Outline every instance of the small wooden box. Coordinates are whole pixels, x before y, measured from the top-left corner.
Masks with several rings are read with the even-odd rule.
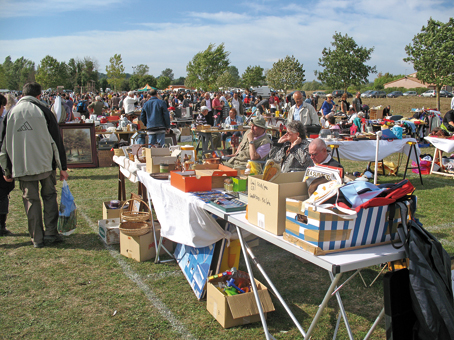
[[[110,167],[114,164],[113,159],[115,152],[110,150],[98,150],[98,159],[99,167]]]

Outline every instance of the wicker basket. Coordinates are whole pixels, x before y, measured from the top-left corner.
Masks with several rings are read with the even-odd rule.
[[[149,146],[152,147],[154,147],[153,144],[143,144],[137,149],[136,154],[137,158],[139,162],[144,163],[146,162],[146,157],[142,155],[143,149]]]
[[[126,201],[125,201],[120,210],[120,215],[121,221],[132,222],[144,222],[150,220],[151,220],[151,211],[149,207],[143,200],[137,199],[131,199]],[[148,210],[149,211],[144,212],[140,211],[132,211],[133,207],[133,201],[140,201],[142,205],[143,204],[145,205]],[[130,202],[128,210],[125,210],[124,207],[127,202]]]
[[[123,149],[114,149],[114,155],[117,156],[124,156],[124,152]]]
[[[119,230],[124,234],[130,236],[139,236],[144,235],[151,231],[152,229],[151,223],[143,222],[122,222],[121,224],[120,222]]]

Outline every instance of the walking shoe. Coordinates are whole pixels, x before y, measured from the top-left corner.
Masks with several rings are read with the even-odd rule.
[[[13,234],[12,232],[7,229],[2,227],[1,229],[0,227],[0,236],[12,236]]]
[[[60,243],[64,241],[61,235],[57,234],[58,235],[50,235],[44,236],[44,239],[45,243],[50,244]]]
[[[43,242],[39,243],[35,243],[33,242],[34,249],[35,248],[42,248],[44,247],[44,243]]]

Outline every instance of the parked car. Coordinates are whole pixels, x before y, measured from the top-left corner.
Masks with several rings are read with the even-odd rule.
[[[436,90],[428,90],[426,91],[420,95],[423,97],[436,97]]]
[[[443,90],[441,90],[440,93],[440,97],[451,97],[449,98],[453,97],[453,94],[450,92]]]
[[[386,98],[386,92],[384,91],[374,91],[370,92],[367,96],[369,98]]]
[[[361,92],[361,96],[362,98],[366,97],[367,98],[370,93],[374,91],[372,90],[368,90],[366,91],[362,93]]]
[[[338,98],[343,97],[341,96],[345,93],[344,92],[343,90],[334,90],[332,93],[332,94],[334,98]],[[348,92],[347,91],[347,96],[350,98],[354,97],[353,96],[353,94],[352,94]]]
[[[416,91],[408,91],[404,93],[403,92],[403,96],[416,96],[418,95]]]
[[[315,91],[311,94],[315,97],[326,98],[326,93],[322,91]]]
[[[394,91],[388,94],[387,95],[388,98],[395,98],[401,96],[403,96],[403,93],[400,91]]]

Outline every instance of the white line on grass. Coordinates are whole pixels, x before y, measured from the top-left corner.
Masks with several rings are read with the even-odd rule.
[[[138,274],[134,272],[131,268],[117,251],[108,245],[104,244],[105,248],[109,251],[110,255],[115,259],[122,269],[125,275],[139,287],[144,293],[148,299],[163,317],[172,325],[173,329],[180,333],[184,339],[196,339],[186,328],[182,323],[177,320],[173,314],[169,309],[159,298],[152,290],[152,289],[143,282]],[[97,225],[83,212],[79,211],[78,213],[83,217],[93,230],[97,234]]]

